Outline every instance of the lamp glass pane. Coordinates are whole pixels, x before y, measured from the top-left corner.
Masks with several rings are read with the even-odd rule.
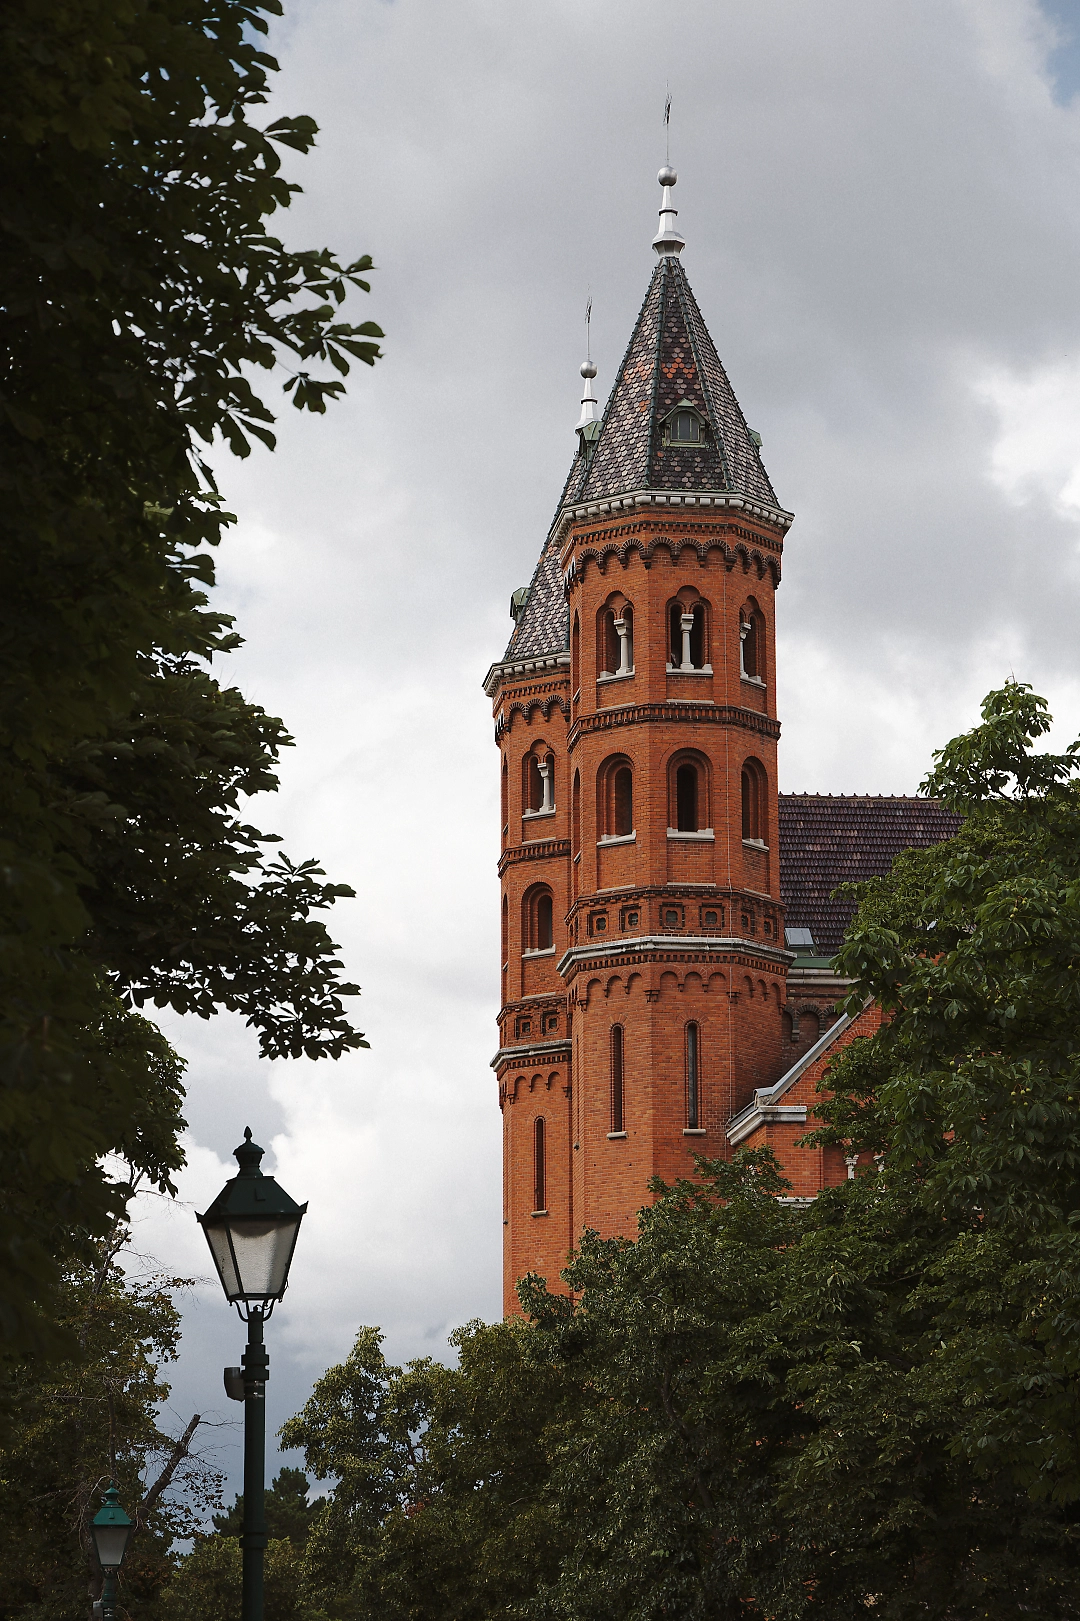
[[[132,1527],[128,1525],[92,1525],[92,1533],[99,1561],[103,1568],[118,1568],[123,1560]]]
[[[233,1261],[226,1224],[212,1226],[204,1224],[204,1230],[222,1281],[223,1287],[229,1301],[240,1298],[242,1291]]]
[[[248,1299],[275,1299],[282,1294],[299,1221],[299,1217],[289,1216],[263,1220],[233,1219],[230,1226],[241,1296]]]

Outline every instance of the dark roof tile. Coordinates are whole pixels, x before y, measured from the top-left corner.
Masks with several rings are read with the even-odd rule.
[[[961,819],[936,800],[914,797],[834,796],[809,794],[780,794],[779,799],[780,886],[788,927],[809,927],[820,955],[832,956],[838,950],[855,907],[850,897],[832,898],[832,892],[840,883],[862,880],[888,872],[895,857],[905,849],[930,847],[955,835]]]

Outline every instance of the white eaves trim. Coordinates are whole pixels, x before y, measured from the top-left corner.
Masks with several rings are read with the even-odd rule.
[[[806,1121],[807,1105],[783,1105],[780,1100],[819,1057],[829,1049],[853,1022],[850,1015],[844,1013],[773,1086],[756,1090],[750,1103],[731,1118],[726,1129],[727,1139],[733,1146],[743,1140],[764,1123],[788,1120],[796,1122]],[[871,1004],[868,998],[863,1010]]]

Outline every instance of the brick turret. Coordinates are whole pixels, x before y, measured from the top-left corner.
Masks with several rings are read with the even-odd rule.
[[[502,758],[503,988],[497,1068],[504,1125],[504,1220],[507,1308],[518,1276],[536,1269],[553,1281],[583,1228],[631,1235],[651,1177],[687,1174],[694,1152],[728,1153],[726,1123],[780,1075],[787,953],[779,882],[773,601],[790,514],[781,509],[683,271],[671,197],[674,173],[664,170],[658,263],[600,424],[590,408],[591,367],[575,456],[554,523],[528,592],[514,593],[515,630],[505,656],[487,675]]]

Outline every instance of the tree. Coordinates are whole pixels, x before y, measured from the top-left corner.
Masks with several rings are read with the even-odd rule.
[[[890,875],[862,887],[860,906],[839,959],[853,983],[849,1006],[874,995],[891,1016],[873,1040],[858,1043],[830,1073],[825,1139],[885,1150],[889,1175],[916,1179],[927,1207],[966,1226],[936,1265],[933,1305],[941,1326],[940,1375],[963,1401],[964,1422],[958,1441],[972,1460],[1008,1468],[1036,1495],[1076,1503],[1080,1490],[1080,955],[1080,742],[1059,753],[1038,753],[1032,745],[1051,725],[1046,703],[1023,684],[1011,682],[984,700],[982,724],[941,750],[925,786],[964,816],[959,834],[945,845],[901,857]]]
[[[179,1316],[173,1296],[184,1280],[156,1276],[130,1282],[116,1262],[126,1234],[120,1233],[100,1247],[95,1265],[76,1268],[63,1279],[63,1321],[75,1353],[44,1373],[35,1359],[9,1360],[0,1390],[7,1412],[7,1441],[0,1453],[0,1517],[4,1526],[4,1558],[0,1565],[0,1614],[8,1621],[60,1621],[87,1610],[87,1594],[100,1595],[100,1577],[88,1529],[104,1488],[113,1477],[136,1526],[121,1575],[121,1602],[145,1615],[172,1572],[168,1553],[174,1538],[190,1536],[209,1507],[219,1500],[220,1478],[191,1450],[200,1417],[196,1414],[178,1437],[163,1431],[158,1411],[170,1393],[162,1371],[178,1350]]]
[[[269,1537],[276,1540],[287,1539],[297,1551],[305,1546],[311,1527],[321,1508],[321,1501],[309,1502],[310,1483],[303,1471],[286,1467],[279,1471],[265,1497],[265,1515]],[[242,1534],[244,1495],[238,1492],[230,1510],[213,1515],[213,1525],[221,1536],[238,1537]]]
[[[286,365],[284,388],[296,407],[321,412],[342,390],[351,359],[374,363],[380,329],[337,318],[349,288],[367,291],[368,257],[342,266],[328,250],[292,251],[267,232],[267,219],[299,189],[280,175],[279,147],[307,152],[317,132],[309,117],[253,122],[277,63],[258,47],[279,0],[12,0],[0,17],[0,352],[0,1145],[0,1324],[10,1347],[57,1350],[55,1295],[65,1263],[121,1216],[130,1190],[102,1167],[115,1151],[163,1190],[180,1163],[180,1067],[158,1033],[136,1010],[147,1002],[205,1016],[222,1007],[243,1013],[269,1056],[336,1056],[363,1043],[342,1001],[354,993],[318,913],[346,893],[309,860],[292,864],[240,811],[243,798],[273,788],[285,727],[210,674],[210,663],[239,645],[229,619],[209,606],[214,547],[227,523],[204,452],[217,437],[245,456],[252,436],[273,448],[273,414],[252,383],[258,369]]]

